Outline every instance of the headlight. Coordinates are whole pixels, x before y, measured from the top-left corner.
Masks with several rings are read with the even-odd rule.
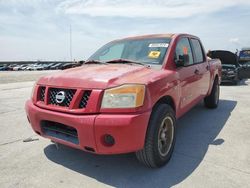
[[[124,85],[117,87],[105,90],[103,98],[101,107],[104,108],[133,108],[142,106],[144,101],[145,91],[145,87],[144,85],[136,84],[131,84],[127,85]]]

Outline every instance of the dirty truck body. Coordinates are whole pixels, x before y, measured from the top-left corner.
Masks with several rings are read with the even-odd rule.
[[[55,142],[96,154],[114,154],[135,152],[140,162],[150,167],[160,167],[168,162],[173,151],[176,133],[176,119],[180,117],[202,100],[208,108],[216,108],[219,101],[219,86],[221,79],[221,64],[219,60],[208,60],[199,38],[186,34],[160,34],[126,38],[113,41],[105,45],[94,54],[80,67],[59,72],[39,79],[33,89],[32,98],[26,102],[26,111],[28,119],[34,131],[38,134]]]

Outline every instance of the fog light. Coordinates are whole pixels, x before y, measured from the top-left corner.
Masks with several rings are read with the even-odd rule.
[[[113,136],[107,134],[105,135],[104,136],[104,144],[107,146],[113,146],[115,144],[115,140]]]

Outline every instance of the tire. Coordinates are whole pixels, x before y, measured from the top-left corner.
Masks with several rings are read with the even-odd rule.
[[[149,122],[145,140],[144,148],[141,150],[136,152],[136,156],[139,161],[146,166],[152,168],[156,168],[164,166],[170,159],[174,149],[176,134],[176,119],[175,114],[173,110],[169,105],[165,104],[161,104],[153,109]]]
[[[212,90],[209,96],[205,97],[204,102],[206,107],[209,108],[214,109],[212,108],[217,108],[218,106],[219,100],[220,88],[219,83],[217,77],[214,81]]]

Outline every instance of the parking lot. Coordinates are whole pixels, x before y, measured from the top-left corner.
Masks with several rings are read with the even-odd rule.
[[[0,72],[0,177],[0,187],[105,187],[208,187],[246,187],[250,185],[250,95],[250,81],[244,80],[237,86],[221,86],[221,94],[219,107],[214,110],[205,109],[202,103],[197,106],[178,121],[177,136],[176,146],[171,160],[165,167],[158,169],[149,169],[138,163],[134,155],[132,154],[105,156],[86,153],[82,151],[62,146],[57,149],[55,145],[48,140],[35,135],[30,126],[26,118],[24,107],[25,102],[30,96],[33,84],[38,77],[47,74],[53,73],[53,71],[39,71],[25,72],[22,71],[18,72]],[[32,138],[27,142],[22,142],[26,138]]]

